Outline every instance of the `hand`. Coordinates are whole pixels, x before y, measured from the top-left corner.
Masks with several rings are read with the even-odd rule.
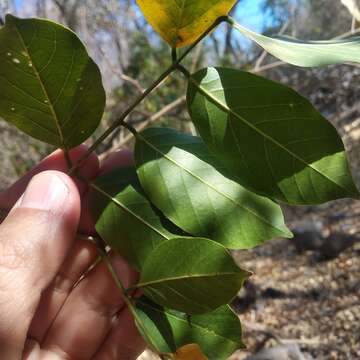
[[[86,240],[77,237],[77,232],[94,233],[94,226],[88,209],[86,195],[87,189],[84,183],[69,178],[65,173],[67,168],[61,151],[56,151],[5,192],[0,194],[0,208],[12,208],[8,216],[0,226],[0,359],[9,360],[85,360],[89,359],[104,360],[118,360],[135,359],[144,349],[144,342],[138,334],[131,315],[124,303],[120,294],[104,264],[100,263],[89,269],[98,256],[95,246]],[[114,167],[132,164],[131,154],[127,152],[117,152],[99,168],[97,157],[92,155],[84,165],[81,172],[89,180]],[[112,263],[126,287],[136,282],[137,275],[122,259],[119,255],[112,254]],[[74,163],[85,151],[85,147],[78,147],[71,152],[71,158]]]

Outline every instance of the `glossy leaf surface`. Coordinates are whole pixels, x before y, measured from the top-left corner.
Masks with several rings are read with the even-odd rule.
[[[98,68],[88,55],[84,46],[78,38],[71,30],[50,21],[37,19],[20,19],[7,14],[5,25],[0,30],[0,116],[34,138],[38,139],[61,148],[71,148],[83,142],[94,132],[101,119],[105,103],[105,93],[102,85],[101,76]]]
[[[229,302],[237,294],[245,279],[251,274],[238,268],[228,251],[221,245],[208,239],[183,237],[171,239],[160,244],[148,255],[142,270],[138,287],[153,301],[163,306],[185,312],[189,314],[197,314],[209,312]]]
[[[254,41],[272,55],[285,62],[302,67],[317,67],[335,64],[340,64],[348,62],[360,63],[360,36],[343,39],[324,41],[304,41],[289,37],[282,36],[280,37],[270,37],[259,34],[236,23],[233,26],[242,33]]]
[[[186,314],[173,310],[166,309],[152,302],[144,296],[136,302],[137,325],[141,333],[147,332],[146,338],[158,352],[165,353],[175,353],[177,349],[190,344],[198,344],[204,354],[211,360],[225,360],[237,350],[244,347],[242,340],[242,331],[240,322],[237,316],[227,305],[221,307],[210,313],[188,317]],[[195,348],[185,348],[190,350]]]
[[[227,15],[236,2],[236,0],[144,0],[137,0],[137,3],[145,16],[147,20],[169,45],[173,47],[180,47],[191,44],[199,38],[219,17]]]
[[[167,230],[164,219],[152,206],[143,194],[139,185],[135,169],[133,168],[123,168],[99,177],[95,183],[104,193],[93,191],[91,197],[91,205],[93,213],[97,220],[96,226],[96,230],[109,246],[119,251],[123,257],[139,270],[142,266],[149,253],[161,242],[167,240],[171,237],[178,236],[173,234]]]
[[[249,191],[220,173],[213,165],[215,161],[200,138],[181,133],[173,129],[159,128],[148,128],[138,137],[135,150],[136,163],[140,181],[144,190],[154,204],[175,224],[192,235],[210,238],[229,248],[250,248],[260,244],[266,240],[278,236],[292,237],[285,225],[281,208],[272,201]]]
[[[318,204],[344,197],[356,197],[360,196],[351,177],[343,143],[336,130],[307,100],[288,87],[249,73],[225,68],[208,68],[198,72],[190,78],[187,98],[190,114],[199,132],[211,151],[238,179],[244,186],[275,199],[293,204]]]

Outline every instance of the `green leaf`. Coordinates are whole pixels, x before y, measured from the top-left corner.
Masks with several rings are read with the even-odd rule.
[[[119,251],[124,258],[138,270],[142,268],[144,262],[148,255],[159,243],[177,235],[173,234],[168,230],[169,226],[157,210],[152,207],[150,203],[143,194],[138,182],[136,172],[134,168],[122,168],[99,177],[94,184],[103,192],[96,191],[92,191],[91,196],[91,204],[92,212],[97,220],[96,229],[99,234],[110,247]]]
[[[145,295],[157,303],[163,306],[185,312],[189,314],[197,314],[209,312],[229,302],[237,293],[250,273],[238,268],[228,251],[222,245],[207,239],[181,237],[162,242],[146,259],[137,288],[141,289]]]
[[[190,77],[187,98],[190,114],[199,132],[212,153],[219,159],[244,186],[275,199],[293,204],[318,204],[344,197],[353,197],[358,198],[359,194],[352,180],[343,144],[335,128],[319,113],[313,107],[310,102],[288,87],[246,72],[222,68],[207,68]]]
[[[50,21],[37,19],[20,19],[7,14],[5,25],[0,30],[0,116],[34,138],[38,139],[61,148],[71,148],[83,142],[94,132],[101,119],[105,103],[105,95],[99,70],[95,63],[90,59],[84,46],[78,38],[71,30]]]
[[[188,317],[186,314],[173,310],[166,309],[154,303],[145,297],[143,297],[136,301],[136,323],[141,333],[156,350],[161,353],[173,353],[178,349],[188,344],[198,344],[206,356],[211,360],[226,360],[237,350],[244,347],[242,340],[242,331],[239,319],[229,306],[223,306],[210,313]]]
[[[353,37],[342,39],[323,41],[304,41],[289,37],[284,36],[270,37],[259,34],[240,25],[231,19],[232,26],[243,34],[254,41],[268,52],[279,59],[287,63],[303,67],[317,67],[335,64],[339,64],[349,62],[360,63],[360,37]]]
[[[136,0],[137,3],[147,20],[169,45],[173,47],[181,47],[195,42],[219,17],[227,15],[236,2],[236,0],[199,0],[195,1],[191,0]]]
[[[244,249],[256,246],[271,238],[279,236],[291,237],[292,235],[286,227],[280,207],[272,201],[251,192],[223,175],[214,167],[215,159],[211,156],[200,138],[180,133],[172,129],[160,128],[148,128],[138,136],[135,149],[135,155],[140,181],[144,190],[152,202],[156,206],[175,224],[192,235],[210,238],[229,248]]]

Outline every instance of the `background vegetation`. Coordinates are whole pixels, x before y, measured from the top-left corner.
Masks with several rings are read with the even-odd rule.
[[[308,231],[315,236],[329,237],[333,234],[341,234],[346,252],[325,264],[317,261],[316,253],[299,254],[299,250],[283,240],[272,242],[261,249],[253,250],[261,258],[257,262],[251,260],[251,253],[234,255],[257,273],[255,280],[239,298],[237,305],[247,322],[250,350],[255,352],[265,345],[273,345],[267,338],[294,340],[304,354],[319,359],[355,359],[360,357],[360,304],[357,294],[360,289],[357,241],[348,240],[357,230],[356,214],[360,211],[353,202],[347,200],[319,208],[303,207],[288,212],[287,217],[298,235]],[[107,93],[106,113],[99,133],[107,127],[138,93],[148,86],[152,78],[170,64],[169,48],[152,30],[131,0],[1,0],[0,15],[10,12],[16,15],[51,18],[68,26],[80,36],[101,68]],[[350,154],[355,180],[360,184],[359,142],[360,136],[359,67],[344,65],[309,70],[286,65],[269,56],[256,46],[237,35],[231,28],[220,27],[208,40],[199,46],[186,64],[195,71],[206,64],[229,66],[240,69],[246,69],[289,85],[307,97],[335,125],[342,135]],[[356,15],[349,12],[347,0],[259,0],[255,6],[256,1],[240,0],[233,11],[233,16],[246,25],[252,15],[252,25],[266,33],[280,33],[307,39],[328,39],[334,37],[359,33]],[[169,125],[190,133],[196,133],[185,108],[185,82],[180,76],[174,75],[131,115],[129,122],[141,130],[150,124]],[[52,149],[26,137],[0,120],[0,190],[6,187]],[[131,137],[124,129],[120,129],[98,150],[102,158],[118,148],[131,146]],[[326,311],[316,323],[311,322],[326,304]],[[301,309],[314,306],[311,312],[302,316]],[[303,288],[294,286],[294,280],[303,284]],[[335,324],[329,324],[332,316],[336,319]],[[271,268],[271,277],[265,275]]]

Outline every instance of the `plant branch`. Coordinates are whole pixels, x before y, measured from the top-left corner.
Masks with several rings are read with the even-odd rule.
[[[131,299],[127,298],[126,290],[122,282],[116,272],[109,258],[105,245],[101,239],[96,237],[92,237],[91,239],[95,244],[97,247],[101,260],[104,262],[108,269],[116,285],[121,292],[124,298],[126,297],[129,302],[130,300]]]
[[[224,22],[228,21],[228,16],[224,16],[217,19],[196,41],[183,52],[181,56],[177,58],[177,60],[154,81],[154,83],[141,94],[134,101],[114,123],[101,135],[87,151],[69,171],[70,175],[74,174],[81,166],[96,148],[110,135],[120,126],[126,127],[135,134],[134,128],[129,126],[125,121],[127,117],[141,102],[167,78],[170,74],[176,70],[178,66],[197,45],[200,42],[213,30],[220,24]]]
[[[165,106],[160,110],[152,115],[148,115],[136,128],[136,132],[140,132],[150,125],[154,123],[160,119],[165,115],[177,109],[184,104],[186,100],[186,96],[182,96]],[[109,154],[115,150],[124,146],[132,140],[133,136],[132,134],[127,134],[119,143],[113,144],[110,148],[100,155],[100,160],[106,158]]]

